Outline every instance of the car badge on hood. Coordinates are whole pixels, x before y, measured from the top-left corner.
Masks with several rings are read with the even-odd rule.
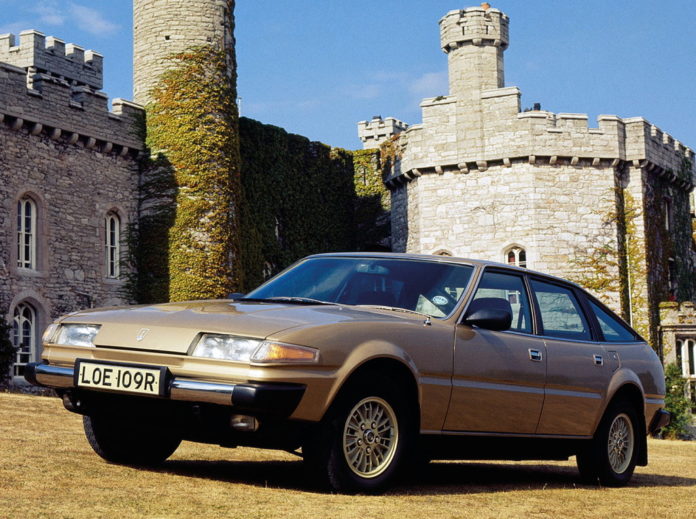
[[[140,329],[136,337],[136,339],[138,342],[142,341],[147,334],[147,333],[151,330],[147,328],[144,328]]]

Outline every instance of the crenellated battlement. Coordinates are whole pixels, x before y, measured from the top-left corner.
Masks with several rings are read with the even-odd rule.
[[[484,3],[481,7],[475,7],[459,10],[450,11],[440,20],[441,42],[442,50],[447,53],[463,45],[470,44],[477,46],[488,44],[505,49],[509,43],[509,17],[499,10],[495,9]]]
[[[380,116],[374,116],[371,121],[362,121],[358,122],[358,135],[363,144],[364,149],[378,148],[382,143],[394,135],[396,135],[408,129],[409,125],[392,117],[388,117],[384,119]]]
[[[25,69],[29,73],[42,73],[62,79],[76,86],[85,85],[100,91],[103,87],[103,56],[91,50],[86,50],[71,43],[67,44],[61,40],[54,37],[47,37],[34,29],[20,32],[18,45],[14,34],[6,34],[0,35],[0,61]]]
[[[115,153],[122,156],[131,155],[144,147],[134,130],[134,119],[140,116],[144,110],[139,105],[120,99],[113,99],[113,111],[109,111],[107,94],[95,91],[89,86],[72,84],[68,80],[45,73],[32,73],[18,66],[0,62],[0,122],[14,130],[27,132],[33,135],[45,135],[54,140],[63,141],[105,153]]]

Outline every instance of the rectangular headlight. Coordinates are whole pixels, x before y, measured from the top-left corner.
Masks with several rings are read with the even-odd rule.
[[[100,328],[100,325],[70,324],[65,324],[60,326],[58,333],[53,341],[54,343],[64,345],[91,347],[94,347],[94,339]]]
[[[203,334],[193,352],[193,356],[200,357],[241,362],[249,362],[251,355],[258,347],[262,341],[255,339],[218,334]]]

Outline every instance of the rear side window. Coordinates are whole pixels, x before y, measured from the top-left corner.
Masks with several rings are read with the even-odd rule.
[[[590,300],[588,302],[598,321],[601,329],[604,336],[604,340],[608,342],[634,342],[636,339],[633,333],[627,329],[625,325],[602,309],[602,308]]]
[[[519,332],[528,333],[532,332],[531,314],[529,300],[525,286],[521,277],[497,272],[486,271],[483,275],[473,299],[490,298],[496,298],[503,299],[509,302],[512,312],[512,321],[510,330]]]
[[[576,340],[591,340],[591,333],[587,322],[579,304],[572,290],[561,286],[532,279],[531,284],[536,297],[541,317],[544,335],[554,337]]]

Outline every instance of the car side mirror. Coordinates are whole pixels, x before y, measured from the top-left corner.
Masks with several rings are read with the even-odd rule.
[[[510,328],[512,321],[512,310],[510,304],[506,299],[500,298],[482,298],[472,301],[463,319],[463,323],[472,326],[495,331],[504,331]]]

